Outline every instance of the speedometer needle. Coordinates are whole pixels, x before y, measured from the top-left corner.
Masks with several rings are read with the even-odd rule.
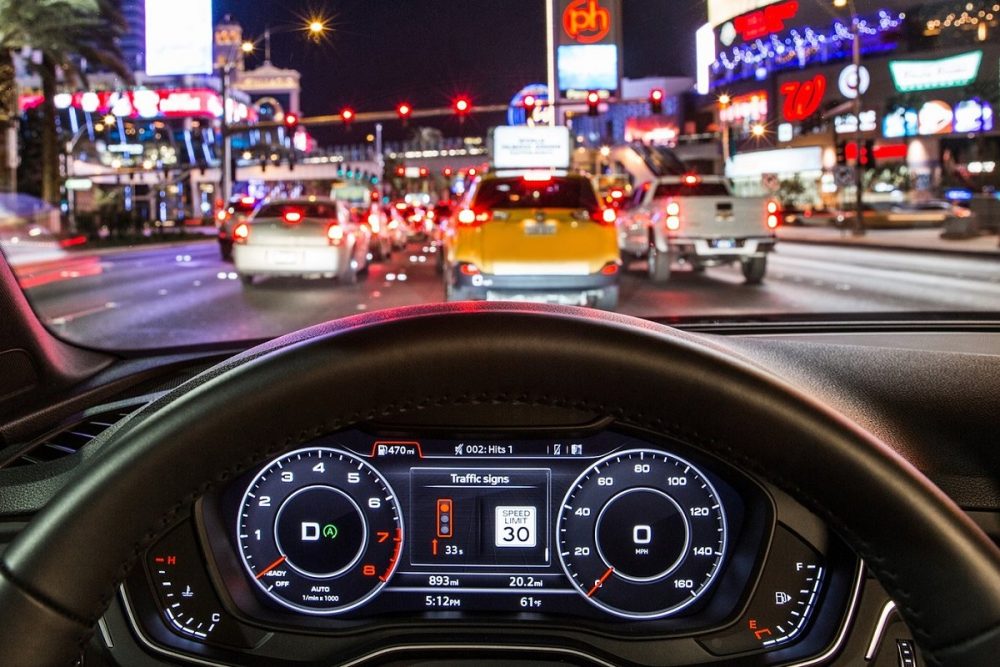
[[[281,564],[286,560],[286,556],[282,555],[282,556],[268,566],[262,571],[256,575],[255,579],[259,580],[269,572]]]
[[[587,594],[587,597],[591,597],[600,589],[603,584],[611,575],[614,571],[614,567],[609,567],[607,571],[596,581],[594,585]]]

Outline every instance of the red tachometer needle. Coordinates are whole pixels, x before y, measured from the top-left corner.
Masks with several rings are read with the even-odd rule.
[[[275,561],[269,565],[262,571],[256,575],[255,579],[259,580],[269,572],[281,564],[286,560],[286,557],[283,555]]]
[[[591,597],[600,589],[603,584],[611,575],[614,571],[614,567],[609,567],[607,571],[596,581],[594,586],[590,590],[587,594],[587,597]]]

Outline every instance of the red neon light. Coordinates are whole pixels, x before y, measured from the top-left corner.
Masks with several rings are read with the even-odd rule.
[[[733,21],[733,25],[744,41],[750,41],[785,29],[785,22],[795,16],[799,7],[797,0],[788,0],[788,1],[776,4],[736,17]]]
[[[908,149],[906,144],[900,143],[895,144],[887,144],[874,147],[874,155],[877,160],[902,160],[906,158]]]
[[[563,12],[562,21],[563,29],[570,38],[582,44],[592,44],[600,41],[607,37],[611,28],[611,15],[608,9],[600,5],[599,0],[572,0]]]
[[[789,81],[782,84],[779,91],[784,95],[783,113],[786,120],[794,122],[803,120],[817,111],[825,93],[828,81],[824,75],[819,74],[805,81]]]

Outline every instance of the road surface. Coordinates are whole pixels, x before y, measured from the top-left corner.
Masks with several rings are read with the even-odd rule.
[[[223,263],[213,242],[200,242],[166,248],[133,250],[101,256],[101,274],[63,280],[28,290],[33,305],[52,330],[70,340],[115,349],[182,346],[223,341],[265,339],[330,319],[366,311],[442,300],[443,290],[431,249],[418,244],[396,253],[389,262],[372,265],[369,275],[351,287],[332,280],[268,279],[248,289],[241,284],[231,264]],[[728,316],[800,313],[850,313],[983,310],[1000,311],[1000,266],[995,259],[785,243],[770,258],[769,271],[763,286],[745,286],[738,268],[726,267],[695,273],[677,269],[668,285],[653,286],[643,278],[640,263],[622,277],[620,312],[638,316]]]

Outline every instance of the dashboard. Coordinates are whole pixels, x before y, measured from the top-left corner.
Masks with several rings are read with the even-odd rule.
[[[621,664],[677,664],[750,661],[756,664],[803,664],[837,647],[862,584],[859,561],[818,519],[778,490],[684,443],[604,421],[584,426],[477,431],[441,428],[401,430],[370,426],[337,432],[283,453],[199,500],[193,512],[150,548],[120,591],[132,625],[149,648],[168,655],[197,656],[207,664],[299,664],[290,648],[309,636],[311,658],[346,663],[371,659],[385,647],[458,646],[473,636],[479,646],[494,631],[511,652],[527,646],[582,664]]]

